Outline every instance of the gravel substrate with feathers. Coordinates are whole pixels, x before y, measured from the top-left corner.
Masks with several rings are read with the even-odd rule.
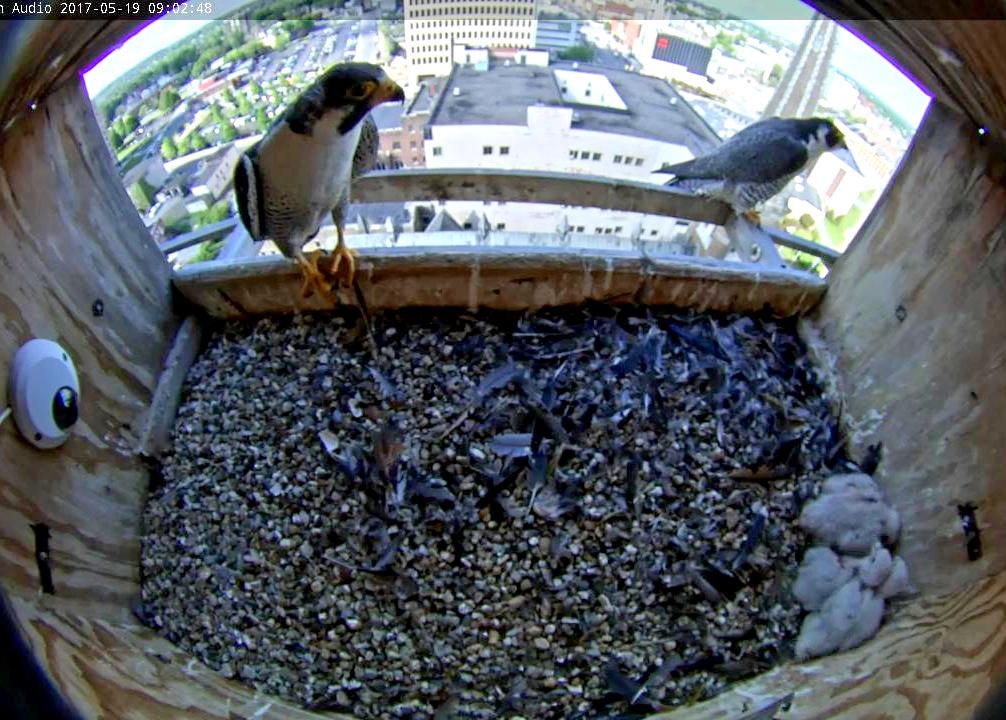
[[[341,710],[363,718],[500,717],[557,718],[631,716],[710,697],[738,678],[763,671],[791,654],[801,612],[788,592],[806,539],[795,524],[801,507],[831,468],[845,461],[830,411],[791,319],[602,307],[523,314],[411,313],[377,316],[370,335],[355,314],[294,317],[220,326],[188,374],[171,450],[143,518],[141,619],[222,674],[312,708]]]

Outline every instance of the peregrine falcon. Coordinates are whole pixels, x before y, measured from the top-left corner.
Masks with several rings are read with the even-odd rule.
[[[654,172],[674,175],[666,184],[686,191],[724,201],[732,206],[735,213],[749,215],[757,205],[767,200],[782,190],[790,180],[806,168],[825,151],[845,146],[843,135],[831,121],[823,118],[785,119],[776,117],[757,122],[741,130],[709,154],[673,165],[665,165]]]
[[[317,265],[318,253],[308,260],[302,247],[317,234],[326,213],[331,213],[339,237],[332,272],[345,260],[350,284],[355,271],[355,260],[344,240],[344,217],[349,198],[351,180],[371,169],[377,160],[378,130],[368,111],[380,103],[405,100],[403,90],[378,66],[365,63],[343,63],[331,67],[298,97],[259,142],[245,152],[235,168],[234,185],[239,214],[250,235],[258,241],[271,239],[284,255],[297,260],[305,276],[304,295],[313,288],[325,293],[331,289]]]

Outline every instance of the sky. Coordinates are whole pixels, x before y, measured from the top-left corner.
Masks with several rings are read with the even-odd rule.
[[[834,61],[836,66],[880,97],[907,121],[917,126],[928,104],[928,96],[888,61],[849,31],[839,27],[839,41]],[[152,55],[199,30],[213,20],[198,20],[161,18],[147,25],[83,75],[89,96],[93,97],[118,77]],[[717,7],[751,21],[784,39],[799,42],[813,10],[797,0],[705,0],[706,4]],[[219,0],[215,3],[216,15],[225,14],[251,0]]]
[[[930,101],[929,96],[895,66],[852,33],[840,25],[838,43],[832,64],[882,99],[908,122],[917,127]],[[784,39],[799,43],[807,26],[807,20],[788,20],[751,20],[757,25]]]

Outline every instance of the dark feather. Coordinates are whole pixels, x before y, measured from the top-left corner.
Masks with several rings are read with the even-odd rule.
[[[744,182],[766,182],[779,179],[800,171],[808,161],[807,148],[800,136],[784,121],[773,119],[748,126],[736,134],[711,153],[685,162],[661,168],[661,172],[673,174],[675,179],[667,184],[686,179],[722,179],[737,183]]]

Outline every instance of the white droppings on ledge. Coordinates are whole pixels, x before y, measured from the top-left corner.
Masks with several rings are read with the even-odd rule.
[[[251,719],[259,718],[266,714],[272,707],[273,703],[269,702],[261,707],[251,715]]]
[[[583,269],[582,284],[582,293],[585,299],[593,297],[593,284],[594,286],[592,270],[589,262],[583,259],[582,264]]]
[[[475,313],[479,307],[479,299],[481,288],[481,275],[480,258],[476,255],[473,259],[469,278],[468,291],[468,310]]]

